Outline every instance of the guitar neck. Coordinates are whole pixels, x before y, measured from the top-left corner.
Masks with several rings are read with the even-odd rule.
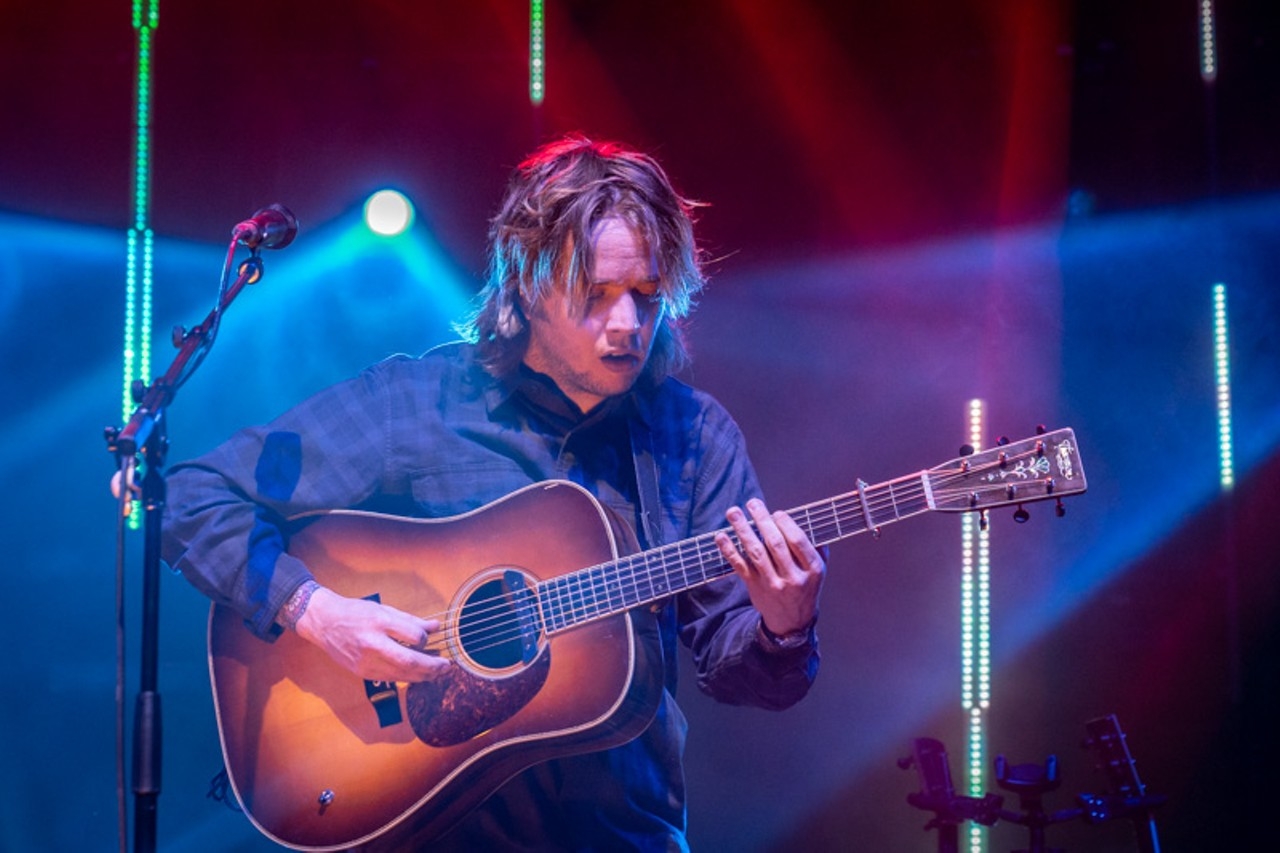
[[[732,572],[715,542],[716,531],[642,552],[538,583],[538,594],[548,632],[553,633],[654,602],[683,591],[709,583]],[[858,489],[833,498],[798,507],[788,512],[815,545],[820,547],[869,531],[877,533],[882,526],[931,510],[927,476],[923,472],[872,486],[860,483]],[[737,536],[725,528],[732,542],[738,544]]]
[[[792,509],[788,512],[815,545],[822,546],[929,511],[965,513],[1083,493],[1087,486],[1073,430],[1064,428],[949,461],[936,467],[871,486],[858,480],[857,489],[835,497]],[[720,578],[732,571],[722,557],[712,532],[539,582],[536,592],[546,631],[553,633],[641,606]],[[726,528],[724,532],[737,544],[736,536]]]

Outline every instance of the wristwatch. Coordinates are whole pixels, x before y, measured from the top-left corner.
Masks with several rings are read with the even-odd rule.
[[[809,643],[813,625],[812,621],[802,629],[782,635],[776,635],[767,628],[761,618],[758,623],[757,633],[763,647],[769,651],[782,651],[795,649],[803,647]]]

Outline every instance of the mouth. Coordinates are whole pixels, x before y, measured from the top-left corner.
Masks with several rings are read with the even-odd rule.
[[[613,370],[620,371],[629,371],[637,369],[641,363],[641,359],[637,354],[628,352],[624,353],[609,353],[602,356],[601,361],[608,367]]]

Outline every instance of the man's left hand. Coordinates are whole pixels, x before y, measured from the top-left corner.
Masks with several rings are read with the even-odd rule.
[[[723,556],[745,584],[754,607],[760,612],[765,628],[778,637],[804,630],[816,617],[820,590],[825,576],[826,564],[822,555],[791,517],[783,511],[770,512],[762,500],[752,499],[746,504],[746,511],[734,506],[725,515],[740,544],[736,546],[727,532],[717,532],[715,540]]]

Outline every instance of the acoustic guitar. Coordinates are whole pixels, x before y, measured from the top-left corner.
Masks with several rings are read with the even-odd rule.
[[[336,850],[373,840],[407,820],[426,836],[439,837],[519,770],[554,757],[612,747],[644,731],[662,698],[662,664],[644,634],[654,621],[633,618],[632,611],[731,574],[710,533],[638,553],[623,553],[627,539],[598,502],[582,488],[564,481],[532,484],[473,512],[445,519],[410,519],[353,511],[314,513],[290,539],[289,551],[307,564],[320,584],[349,597],[367,597],[443,623],[429,650],[454,663],[438,681],[408,684],[366,682],[335,665],[321,650],[289,632],[270,644],[255,638],[232,609],[214,605],[209,624],[210,669],[219,730],[230,782],[248,817],[261,832],[282,845],[303,850]],[[1004,445],[873,486],[858,480],[855,490],[789,511],[814,543],[821,546],[927,512],[975,512],[1082,493],[1087,484],[1073,431],[1061,429]]]

